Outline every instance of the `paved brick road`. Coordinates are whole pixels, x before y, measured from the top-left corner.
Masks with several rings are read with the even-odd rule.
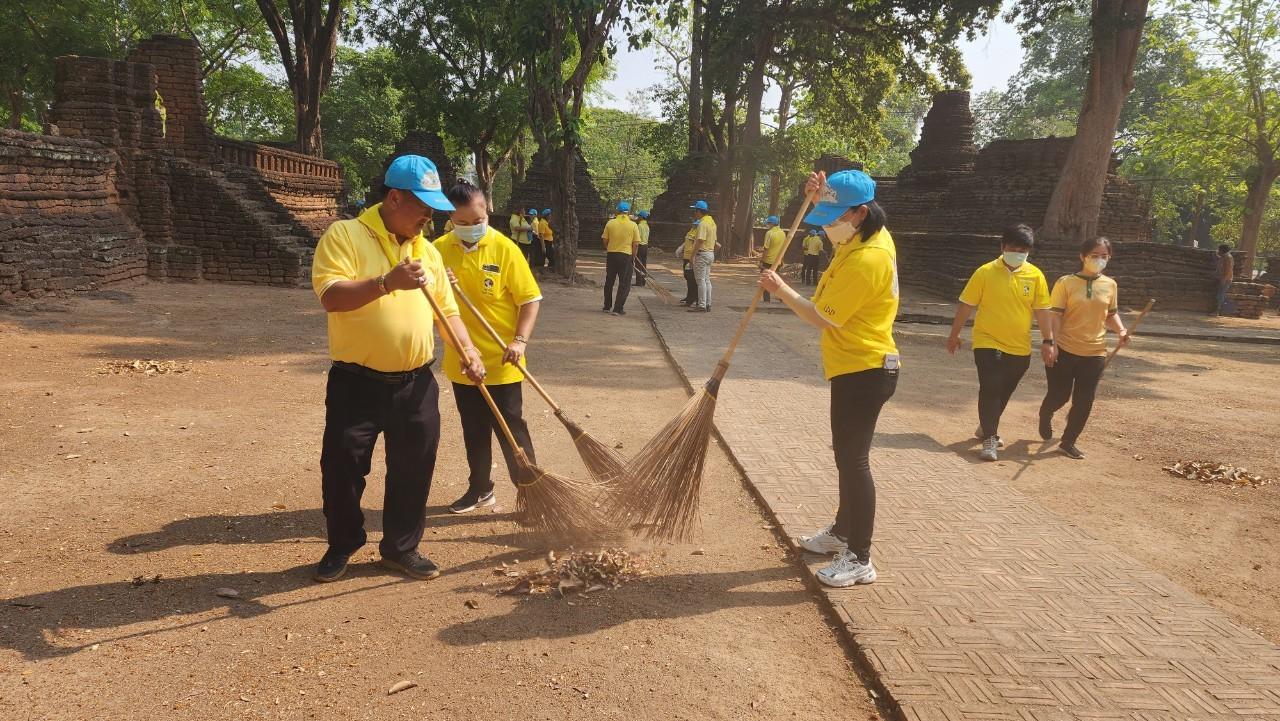
[[[908,719],[1280,719],[1280,648],[1236,624],[1174,583],[1038,506],[1035,502],[933,441],[927,428],[910,428],[895,414],[891,400],[882,418],[873,458],[880,498],[874,559],[881,579],[873,586],[826,592],[880,683]],[[829,443],[828,395],[815,346],[796,349],[769,331],[767,318],[748,331],[719,397],[715,423],[729,450],[791,539],[829,522],[836,506],[835,470]],[[649,291],[639,293],[678,368],[695,387],[708,378],[747,302],[749,269],[724,266],[718,273],[713,314],[693,314],[659,304]],[[676,279],[666,275],[666,286],[675,289]]]

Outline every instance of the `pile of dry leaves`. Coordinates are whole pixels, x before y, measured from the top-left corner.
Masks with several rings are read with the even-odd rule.
[[[129,374],[158,375],[174,373],[184,373],[190,371],[190,365],[176,361],[162,361],[145,359],[128,361],[119,360],[108,362],[98,368],[98,374]]]
[[[1273,479],[1267,479],[1244,468],[1231,466],[1226,464],[1212,462],[1178,461],[1169,466],[1165,466],[1164,470],[1169,473],[1180,477],[1205,483],[1220,483],[1240,487],[1258,487],[1270,484]]]
[[[575,592],[585,594],[619,587],[626,581],[650,574],[651,568],[648,559],[633,555],[623,549],[610,549],[591,552],[575,552],[564,558],[558,558],[554,551],[547,554],[545,569],[522,570],[518,563],[510,565],[504,562],[494,570],[495,574],[511,580],[512,585],[499,591],[499,595],[522,595],[555,592],[562,596]]]

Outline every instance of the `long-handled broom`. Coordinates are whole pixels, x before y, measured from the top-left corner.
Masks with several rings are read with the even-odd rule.
[[[583,430],[580,425],[570,419],[528,369],[521,368],[525,378],[551,408],[555,415],[570,433],[574,445],[588,470],[595,479],[603,484],[611,485],[622,481],[626,474],[623,460],[610,448]],[[481,311],[461,289],[455,278],[451,282],[454,293],[477,319],[491,338],[501,346],[506,347],[507,343],[491,324]]]
[[[550,473],[533,464],[518,443],[485,385],[479,382],[476,386],[486,401],[520,466],[529,480],[514,480],[517,486],[517,516],[522,524],[556,537],[565,538],[588,538],[608,533],[609,527],[595,501],[603,489],[599,484],[579,481]],[[446,341],[462,354],[462,347],[438,304],[427,288],[423,286],[422,291],[438,320],[437,325]]]
[[[675,298],[667,289],[660,284],[647,272],[647,268],[641,265],[637,260],[633,260],[636,272],[640,273],[648,282],[645,287],[651,288],[664,304],[671,304],[675,303]]]
[[[689,539],[694,531],[706,453],[712,431],[717,393],[738,345],[762,298],[764,290],[758,287],[728,347],[711,377],[678,414],[643,447],[627,466],[632,483],[617,491],[607,513],[617,526],[629,526],[639,533],[650,537],[680,541]],[[784,243],[770,269],[776,271],[814,198],[809,196],[793,220]]]
[[[1155,302],[1155,299],[1149,299],[1146,305],[1135,320],[1129,329],[1129,336],[1132,337],[1145,318],[1152,309]],[[1112,360],[1118,353],[1123,346],[1118,343],[1115,348],[1109,352],[1104,362],[1104,370],[1108,367]]]

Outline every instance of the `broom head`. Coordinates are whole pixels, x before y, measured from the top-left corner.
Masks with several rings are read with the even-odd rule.
[[[618,489],[607,511],[608,516],[615,526],[632,528],[639,535],[662,540],[687,541],[693,536],[698,519],[697,513],[706,454],[712,430],[719,380],[712,379],[690,399],[682,411],[650,440],[628,464],[630,482]]]
[[[611,488],[624,484],[627,475],[623,459],[610,448],[586,432],[575,422],[564,414],[562,410],[557,410],[556,415],[569,432],[580,456],[589,473],[600,485]]]
[[[646,274],[647,282],[644,287],[651,288],[654,292],[664,304],[671,304],[675,303],[675,298],[669,291],[650,276]]]
[[[555,539],[566,541],[590,540],[610,535],[611,528],[602,511],[600,500],[608,490],[600,483],[580,481],[550,473],[529,462],[522,450],[516,449],[517,461],[526,472],[524,479],[517,483],[516,516],[521,525]]]

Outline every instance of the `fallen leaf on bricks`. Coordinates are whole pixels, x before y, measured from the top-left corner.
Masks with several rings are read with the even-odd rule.
[[[392,695],[418,686],[415,682],[406,680],[398,682],[389,688],[386,695]]]

